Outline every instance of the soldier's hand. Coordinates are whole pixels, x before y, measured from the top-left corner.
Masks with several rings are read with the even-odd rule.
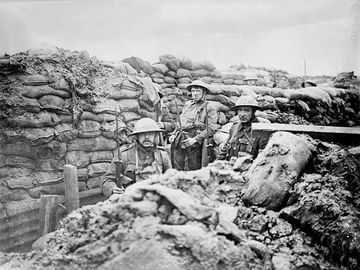
[[[188,138],[182,141],[186,147],[190,147],[191,146],[197,142],[195,138]]]
[[[112,194],[120,194],[124,193],[124,188],[122,187],[115,187],[112,192]]]
[[[175,141],[175,137],[177,137],[175,135],[171,135],[169,138],[169,142],[172,143]]]

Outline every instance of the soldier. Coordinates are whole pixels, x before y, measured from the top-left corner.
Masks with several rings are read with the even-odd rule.
[[[208,156],[202,156],[202,148],[204,140],[207,144],[209,138],[212,137],[215,131],[217,119],[217,113],[215,108],[206,101],[205,97],[209,90],[207,85],[203,82],[199,80],[196,80],[186,87],[191,93],[192,100],[185,103],[181,114],[178,118],[179,126],[175,134],[170,137],[172,158],[174,168],[178,170],[196,170],[201,168],[202,164],[202,158],[208,158]],[[206,150],[207,145],[204,145]]]
[[[133,132],[129,135],[136,136],[135,142],[131,144],[122,146],[114,158],[108,170],[105,174],[102,180],[102,191],[105,196],[110,197],[113,193],[120,194],[123,192],[124,188],[131,184],[145,179],[151,175],[156,174],[161,174],[172,167],[169,157],[166,151],[157,145],[159,140],[159,132],[162,132],[155,121],[149,118],[144,118],[136,121]]]
[[[264,148],[267,144],[268,138],[255,137],[252,135],[251,124],[259,121],[255,115],[255,111],[261,108],[258,104],[256,100],[250,96],[240,96],[236,103],[231,109],[236,110],[239,118],[239,122],[235,123],[230,130],[229,135],[224,147],[221,150],[219,154],[218,159],[222,159],[230,160],[231,157],[239,157],[242,153],[246,153],[251,154],[255,159],[259,152],[259,150]]]
[[[248,74],[247,73],[244,79],[245,83],[250,86],[255,86],[258,79],[256,75],[257,74],[251,73]]]
[[[163,103],[163,95],[159,90],[158,92],[158,96],[159,94],[160,99],[159,103],[156,109],[156,119],[158,126],[162,129],[164,129],[165,141],[167,135],[174,131],[175,127],[175,123],[171,117],[170,113],[168,109]]]

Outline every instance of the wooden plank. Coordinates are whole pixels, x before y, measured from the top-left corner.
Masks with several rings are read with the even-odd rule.
[[[78,209],[80,205],[79,194],[79,187],[77,173],[77,167],[69,164],[65,165],[64,166],[64,173],[65,195],[65,206],[67,214],[71,213],[73,210]]]
[[[57,210],[59,203],[59,196],[57,195],[42,195],[40,199],[40,231],[41,235],[54,231],[56,227],[56,216]]]
[[[360,127],[346,127],[328,126],[306,125],[283,124],[267,123],[252,123],[252,131],[254,136],[268,136],[273,133],[277,131],[284,131],[294,133],[304,133],[309,135],[314,138],[322,140],[341,143],[349,145],[358,145],[360,142]]]

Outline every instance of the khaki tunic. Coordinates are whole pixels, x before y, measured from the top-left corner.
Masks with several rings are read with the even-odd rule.
[[[132,183],[144,180],[154,174],[161,174],[172,167],[170,159],[166,151],[160,147],[158,147],[153,151],[145,151],[136,143],[120,147],[120,159],[122,162],[122,169],[119,181],[124,187]],[[117,152],[113,159],[108,170],[102,178],[102,191],[105,196],[110,197],[115,187],[121,187],[121,184],[117,182],[116,175],[116,161],[120,160]]]

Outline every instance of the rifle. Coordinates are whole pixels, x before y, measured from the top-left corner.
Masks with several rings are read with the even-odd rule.
[[[208,113],[207,106],[207,102],[205,99],[205,126],[207,134],[206,137],[203,142],[202,147],[202,156],[201,167],[205,167],[207,166],[209,162],[208,147],[209,140],[208,127]]]
[[[164,138],[162,132],[159,132],[160,144],[161,146],[165,146]],[[160,118],[159,120],[159,111],[157,110],[155,110],[156,116],[155,115],[156,119],[156,122],[159,122]],[[160,103],[160,110],[162,110],[162,107],[161,100],[159,101]]]
[[[177,104],[176,96],[174,100],[175,101],[175,105],[177,114],[177,119],[179,124],[180,132],[183,132],[182,127],[182,126],[180,118],[178,103]]]
[[[123,172],[123,162],[122,164],[120,149],[119,136],[118,117],[118,112],[116,104],[115,106],[115,110],[116,124],[116,128],[115,132],[116,136],[117,149],[118,159],[115,160],[115,170],[116,182],[119,187],[122,187],[123,185],[121,177]]]

